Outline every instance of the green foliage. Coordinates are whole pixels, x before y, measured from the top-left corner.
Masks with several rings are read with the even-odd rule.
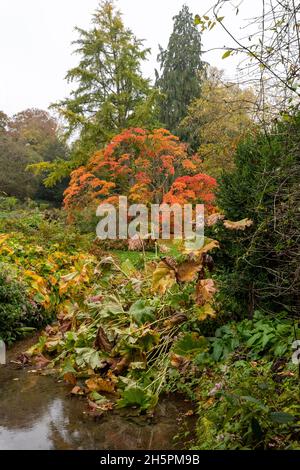
[[[62,141],[59,135],[59,131],[57,122],[48,112],[37,109],[27,109],[10,118],[6,116],[0,129],[0,191],[11,197],[13,196],[23,200],[27,198],[46,200],[50,201],[57,205],[61,204],[63,192],[66,187],[67,180],[59,184],[51,191],[46,190],[42,183],[43,175],[34,175],[27,169],[33,165],[44,165],[58,158],[65,160],[67,156],[67,150],[66,146]]]
[[[76,364],[79,368],[90,367],[91,369],[95,369],[101,366],[101,361],[100,357],[99,352],[95,350],[92,348],[85,347],[83,348],[76,348]]]
[[[0,197],[0,211],[11,211],[17,207],[19,201],[18,200],[16,197],[12,196],[13,197]]]
[[[150,323],[154,321],[155,321],[154,308],[149,306],[145,300],[139,300],[132,304],[129,310],[129,314],[134,321],[139,325],[141,325],[148,322]]]
[[[156,84],[161,92],[162,96],[160,107],[160,119],[164,126],[173,133],[178,135],[179,130],[178,127],[182,119],[186,116],[188,106],[193,99],[199,97],[201,89],[200,72],[204,71],[204,63],[201,59],[202,50],[201,43],[201,35],[198,31],[194,23],[193,16],[186,5],[184,5],[178,15],[174,17],[174,27],[166,50],[160,49],[158,60],[160,64],[161,74],[156,72],[157,77]],[[182,131],[179,136],[184,137]]]
[[[0,338],[4,340],[8,345],[28,332],[33,330],[43,324],[43,318],[39,311],[37,304],[31,301],[30,300],[27,294],[25,285],[16,280],[16,275],[1,263],[0,270]]]
[[[41,212],[36,208],[30,211],[18,208],[12,213],[3,210],[0,225],[2,231],[14,227],[14,233],[1,235],[0,252],[2,261],[7,266],[14,264],[16,276],[23,280],[22,286],[11,277],[3,279],[0,284],[5,314],[0,325],[1,336],[11,342],[28,327],[37,326],[50,314],[57,313],[57,322],[48,326],[37,343],[27,352],[33,362],[42,354],[65,380],[72,384],[72,394],[87,395],[90,404],[103,412],[114,408],[133,407],[144,413],[156,406],[161,393],[180,393],[199,404],[199,414],[197,446],[202,449],[269,448],[296,448],[299,416],[297,396],[296,366],[291,365],[292,343],[300,331],[285,315],[269,316],[255,311],[254,318],[220,325],[212,337],[203,334],[223,319],[200,320],[194,293],[196,281],[176,283],[159,296],[152,291],[152,275],[158,263],[162,261],[159,255],[115,251],[96,258],[87,253],[92,239],[75,232],[73,227],[66,228],[64,218],[59,210]],[[190,277],[193,264],[187,263],[179,249],[176,262],[184,263],[185,271],[179,270],[180,275]]]
[[[197,429],[198,434],[196,448],[201,449],[299,449],[298,438],[300,415],[300,407],[298,394],[299,380],[296,365],[291,364],[292,342],[299,336],[300,330],[296,328],[292,321],[284,318],[271,318],[256,312],[253,320],[244,320],[240,322],[231,322],[217,329],[215,336],[210,339],[210,347],[206,353],[199,354],[193,361],[203,370],[197,385],[199,407],[198,411],[199,417]]]
[[[295,210],[299,205],[299,186],[300,182],[299,159],[299,138],[300,116],[298,115],[275,125],[269,135],[261,133],[239,145],[235,160],[236,169],[223,175],[220,180],[220,189],[218,195],[218,205],[228,219],[239,220],[247,217],[255,222],[246,232],[226,230],[219,224],[214,231],[214,235],[221,243],[220,257],[216,257],[222,287],[219,298],[224,309],[239,316],[248,311],[250,317],[257,307],[271,311],[279,311],[284,309],[295,315],[299,315],[299,304],[300,278],[299,274],[300,252],[300,222],[299,211]]]
[[[122,392],[122,397],[118,401],[117,406],[120,408],[126,407],[130,407],[134,406],[139,408],[142,411],[154,406],[157,402],[157,398],[141,388],[137,387],[129,387]]]
[[[0,133],[0,192],[11,197],[16,197],[20,199],[33,198],[39,186],[39,179],[31,174],[26,169],[29,164],[41,161],[41,157],[33,150],[26,146],[21,142],[15,140],[12,136],[5,133]]]
[[[207,342],[204,337],[200,337],[195,333],[187,333],[182,337],[174,344],[173,351],[176,354],[186,357],[193,357],[194,355],[207,349]]]
[[[296,366],[289,365],[282,372],[275,361],[273,364],[264,360],[257,362],[251,362],[243,360],[237,360],[233,362],[228,360],[225,364],[215,368],[209,378],[204,372],[199,382],[199,419],[197,429],[197,449],[252,449],[299,449],[299,438],[300,406],[297,397],[299,383],[296,374]]]
[[[211,358],[215,361],[225,360],[232,352],[240,351],[246,354],[250,360],[256,360],[266,356],[272,358],[279,358],[290,352],[291,343],[295,340],[295,334],[300,336],[300,330],[296,328],[291,320],[278,316],[269,318],[256,311],[253,320],[246,319],[238,323],[234,322],[230,322],[217,329],[215,335],[211,340]]]

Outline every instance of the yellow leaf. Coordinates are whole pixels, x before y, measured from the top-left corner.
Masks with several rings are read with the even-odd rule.
[[[1,248],[0,253],[6,252],[11,255],[14,253],[14,250],[9,247],[10,246],[4,245]]]
[[[216,314],[215,310],[213,308],[210,303],[206,303],[204,306],[199,309],[199,313],[198,318],[199,321],[203,321],[209,317],[215,318]]]
[[[232,54],[233,51],[232,50],[228,50],[222,55],[222,59],[224,59],[228,57]]]
[[[152,291],[158,293],[162,295],[170,288],[176,283],[176,277],[174,269],[168,266],[163,261],[159,263],[152,276]]]
[[[26,270],[25,272],[24,270],[24,275],[27,277],[31,278],[34,282],[33,281],[32,285],[40,287],[46,285],[46,281],[42,277],[35,273],[36,272]]]
[[[0,236],[0,245],[2,245],[5,241],[6,240],[8,239],[10,235],[8,234],[3,234],[1,235]]]

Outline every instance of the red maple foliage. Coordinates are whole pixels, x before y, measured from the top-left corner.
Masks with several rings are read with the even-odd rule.
[[[169,191],[164,197],[163,202],[171,204],[177,203],[181,205],[191,203],[201,203],[205,205],[206,212],[209,213],[214,212],[215,206],[215,192],[217,185],[216,179],[208,175],[199,173],[195,175],[178,177],[172,185]]]
[[[114,138],[103,150],[97,152],[91,157],[86,166],[82,166],[72,172],[69,186],[65,192],[64,205],[67,209],[79,209],[92,204],[96,205],[100,202],[113,203],[117,202],[119,195],[127,195],[129,203],[147,203],[176,202],[180,203],[201,201],[209,204],[213,204],[214,197],[212,192],[216,185],[215,180],[206,175],[197,175],[201,166],[201,159],[198,155],[188,156],[186,144],[180,142],[178,138],[165,129],[158,129],[151,131],[138,128],[125,130]]]

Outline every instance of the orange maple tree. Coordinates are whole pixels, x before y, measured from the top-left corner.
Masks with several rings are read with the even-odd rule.
[[[191,203],[200,203],[204,204],[207,213],[212,213],[215,209],[215,196],[214,192],[217,185],[215,178],[205,174],[199,173],[195,175],[178,177],[172,185],[169,191],[164,197],[164,202],[170,204],[177,203],[181,205]]]
[[[116,204],[119,195],[127,195],[129,203],[138,203],[185,202],[194,202],[200,198],[202,202],[212,204],[214,199],[213,190],[216,185],[215,180],[205,175],[197,174],[201,167],[201,159],[198,155],[188,156],[186,144],[180,142],[178,138],[165,129],[158,129],[151,131],[138,128],[125,130],[114,138],[104,149],[97,152],[91,157],[86,166],[82,166],[72,172],[69,186],[65,192],[64,205],[66,209],[79,209],[92,204],[97,205],[101,202]]]

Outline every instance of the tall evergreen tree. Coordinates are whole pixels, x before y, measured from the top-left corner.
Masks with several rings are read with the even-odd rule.
[[[184,5],[178,15],[174,17],[174,24],[173,31],[170,37],[167,49],[163,50],[160,46],[160,52],[158,56],[161,74],[156,71],[156,84],[163,96],[161,100],[160,111],[160,120],[171,132],[177,134],[181,132],[178,129],[179,124],[186,115],[188,106],[192,100],[199,97],[201,88],[201,83],[200,76],[204,69],[204,63],[201,59],[201,35],[194,23],[194,19],[193,15],[189,10],[188,6]]]
[[[66,137],[78,137],[72,145],[71,158],[67,163],[58,161],[49,166],[49,176],[45,183],[51,185],[68,174],[75,168],[86,162],[95,149],[99,149],[113,137],[125,128],[134,127],[151,127],[156,125],[156,100],[157,92],[150,86],[150,81],[142,76],[141,69],[141,64],[147,57],[149,50],[143,48],[143,41],[136,38],[130,29],[125,27],[120,12],[116,10],[113,1],[100,1],[99,6],[92,18],[92,27],[88,30],[76,28],[79,38],[72,43],[76,46],[75,52],[79,57],[79,62],[77,66],[68,71],[66,78],[69,82],[74,84],[74,89],[69,97],[53,105],[66,123]]]

